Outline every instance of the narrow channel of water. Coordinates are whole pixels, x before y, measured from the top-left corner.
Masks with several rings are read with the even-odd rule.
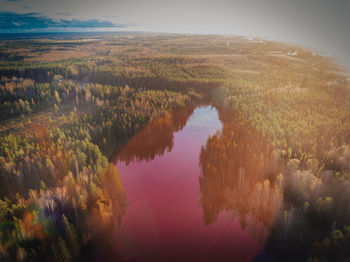
[[[134,137],[118,155],[116,165],[120,175],[122,184],[126,192],[129,204],[121,224],[114,227],[112,244],[114,250],[122,261],[252,261],[260,250],[262,246],[252,236],[249,227],[243,227],[239,216],[234,216],[231,211],[226,211],[214,201],[207,202],[201,191],[208,190],[208,186],[200,183],[204,168],[200,164],[200,155],[206,145],[208,138],[223,128],[219,119],[217,109],[208,106],[191,109],[186,109],[165,117],[151,124]],[[216,215],[214,211],[215,218],[208,222],[206,218],[210,209],[218,210]],[[248,216],[247,220],[253,219]]]

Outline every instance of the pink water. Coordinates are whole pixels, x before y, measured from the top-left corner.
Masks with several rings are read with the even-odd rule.
[[[152,159],[132,161],[128,164],[120,160],[116,163],[129,203],[121,225],[115,225],[113,235],[113,247],[122,261],[252,261],[261,248],[259,244],[250,235],[247,229],[242,229],[236,218],[232,218],[226,211],[222,211],[214,224],[206,225],[203,220],[203,211],[199,201],[201,195],[200,190],[199,178],[201,173],[199,163],[199,155],[201,147],[205,145],[208,137],[221,128],[216,109],[209,107],[200,107],[195,110],[183,129],[172,134],[161,131],[158,139],[162,140],[162,134],[172,141],[166,148],[164,154],[159,153]],[[132,150],[138,147],[137,136],[131,144]],[[144,139],[140,139],[141,146],[145,151]],[[162,128],[169,131],[171,128]],[[127,144],[125,150],[129,150]]]

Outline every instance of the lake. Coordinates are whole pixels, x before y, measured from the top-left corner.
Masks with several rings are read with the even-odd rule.
[[[116,223],[112,231],[112,253],[122,261],[252,261],[261,250],[263,238],[258,239],[256,231],[266,231],[252,211],[245,214],[243,223],[241,214],[234,208],[230,207],[233,201],[224,201],[228,206],[218,204],[214,202],[224,194],[226,199],[238,193],[237,199],[245,198],[242,192],[249,193],[247,191],[220,189],[208,180],[203,172],[208,173],[199,159],[203,155],[209,138],[215,134],[221,134],[223,125],[219,119],[218,112],[213,106],[203,106],[195,108],[190,107],[168,115],[151,123],[132,138],[118,154],[116,158],[116,165],[128,199],[128,206],[120,224]],[[217,189],[208,191],[208,185]],[[233,184],[227,179],[227,185]],[[230,176],[237,177],[235,172]],[[241,166],[238,171],[242,173]]]

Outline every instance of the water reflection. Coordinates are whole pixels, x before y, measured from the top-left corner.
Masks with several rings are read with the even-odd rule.
[[[116,156],[115,161],[122,161],[128,164],[133,161],[139,162],[144,160],[149,161],[153,160],[157,156],[162,156],[166,151],[170,152],[173,147],[173,133],[183,129],[194,110],[194,106],[189,106],[179,110],[173,114],[167,113],[162,117],[153,121],[146,126],[131,139]]]
[[[248,228],[253,237],[261,242],[267,237],[267,231],[273,224],[276,216],[280,209],[282,201],[282,188],[283,178],[280,174],[279,161],[276,154],[272,148],[266,144],[262,138],[240,118],[232,119],[232,112],[230,116],[225,116],[225,112],[219,110],[221,119],[225,121],[222,130],[218,132],[207,140],[205,147],[202,147],[200,155],[200,164],[202,172],[201,177],[199,178],[201,194],[200,203],[203,209],[203,218],[206,225],[213,224],[217,221],[220,212],[231,212],[232,218],[238,218],[240,225],[244,229]]]
[[[219,120],[217,111],[210,107],[200,107],[195,110],[189,119],[190,110],[173,114],[153,123],[142,131],[121,151],[116,164],[129,202],[127,210],[121,225],[114,228],[113,249],[120,261],[233,261],[252,261],[260,249],[260,245],[251,237],[247,228],[242,228],[236,219],[232,218],[232,212],[208,212],[210,204],[216,210],[221,210],[227,205],[236,205],[234,192],[227,191],[227,198],[232,200],[223,205],[215,200],[219,193],[221,184],[233,180],[227,175],[222,183],[222,178],[204,175],[199,185],[198,180],[202,171],[199,165],[199,155],[203,156],[201,163],[205,162],[204,153],[200,154],[202,146],[206,145],[209,136],[214,134],[222,125]],[[259,209],[271,211],[272,193],[263,195],[266,197],[265,206]],[[203,203],[205,203],[205,212],[208,217],[215,217],[211,225],[203,220]],[[271,180],[271,184],[268,188],[273,192],[277,182]],[[266,188],[262,179],[261,195]],[[242,190],[247,186],[242,182]],[[253,171],[247,170],[248,176]],[[248,225],[251,218],[246,218]],[[208,163],[214,166],[214,161]],[[219,189],[213,191],[211,187]],[[200,200],[201,195],[205,196]],[[181,129],[185,122],[185,127]]]

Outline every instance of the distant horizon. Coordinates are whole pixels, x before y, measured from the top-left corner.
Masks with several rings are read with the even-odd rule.
[[[85,35],[92,34],[90,35],[97,34],[153,34],[186,35],[194,35],[223,36],[238,37],[258,39],[280,43],[285,43],[308,49],[313,50],[319,54],[319,55],[323,55],[331,58],[341,66],[342,66],[350,72],[350,61],[346,58],[342,60],[325,51],[313,46],[294,42],[277,40],[266,37],[247,35],[242,35],[226,33],[191,33],[171,32],[151,31],[143,30],[145,31],[121,30],[110,31],[100,30],[82,30],[72,31],[74,30],[66,31],[36,31],[26,31],[4,32],[0,32],[0,41],[6,39],[11,39],[10,37],[8,38],[2,36],[13,36],[17,35],[19,36],[28,35],[26,36],[35,35],[39,35],[37,36],[48,34],[52,35],[57,34],[57,35],[62,34],[72,35],[73,34],[87,34]]]
[[[70,31],[76,32],[115,31],[167,33],[232,35],[254,37],[275,41],[294,44],[312,48],[333,57],[343,65],[350,69],[350,15],[350,1],[344,0],[305,0],[248,0],[244,1],[234,0],[179,0],[175,2],[168,0],[135,0],[131,1],[113,0],[86,1],[82,0],[0,0],[0,32],[7,33],[14,31],[25,31],[55,32]]]

